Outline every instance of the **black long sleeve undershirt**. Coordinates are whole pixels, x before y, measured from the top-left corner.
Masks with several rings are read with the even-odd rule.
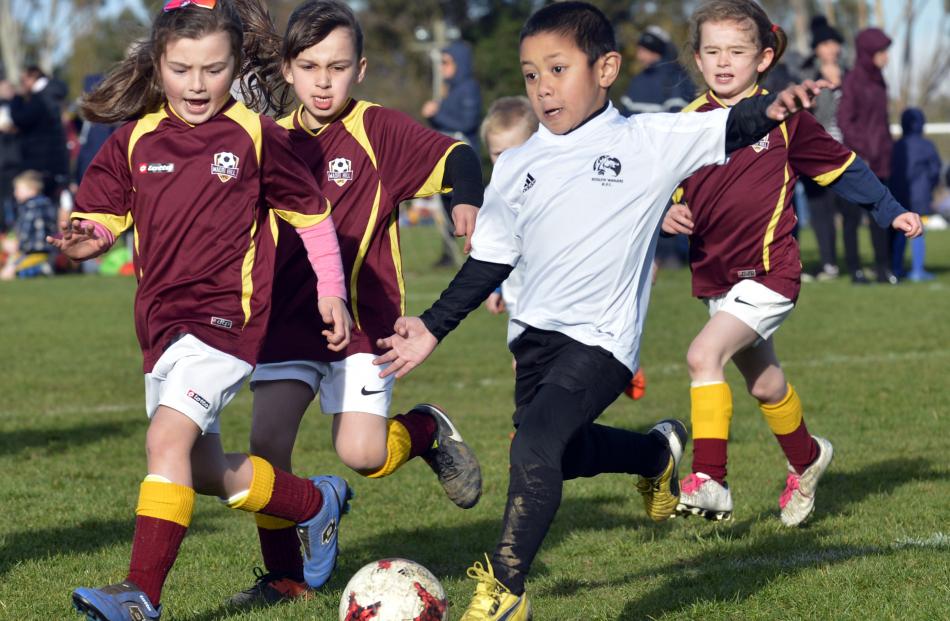
[[[469,257],[437,301],[427,310],[420,317],[428,330],[440,341],[460,323],[470,312],[478,307],[508,276],[513,269],[511,265],[481,261]]]
[[[781,123],[766,116],[766,110],[775,100],[777,96],[774,92],[766,95],[757,97],[747,97],[730,108],[726,125],[726,154],[728,155],[741,148],[755,143]]]
[[[471,147],[465,144],[461,144],[453,149],[446,159],[445,167],[443,175],[442,187],[452,187],[452,194],[451,205],[468,204],[481,207],[484,194],[484,185],[482,177],[481,165],[477,155]]]

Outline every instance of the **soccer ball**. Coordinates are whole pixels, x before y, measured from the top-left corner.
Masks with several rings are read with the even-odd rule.
[[[238,157],[229,152],[217,153],[215,157],[217,165],[227,168],[236,168],[238,164]]]
[[[339,608],[339,621],[362,621],[369,619],[376,621],[448,621],[448,602],[443,588],[434,575],[423,566],[413,561],[399,558],[391,558],[376,561],[365,566],[355,573],[344,589]]]
[[[350,170],[351,164],[349,160],[344,158],[335,158],[329,162],[329,171],[335,173],[344,173]]]

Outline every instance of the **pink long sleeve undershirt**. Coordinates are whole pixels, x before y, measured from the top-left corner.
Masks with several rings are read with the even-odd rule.
[[[344,275],[338,240],[332,218],[328,217],[317,224],[308,227],[296,228],[306,250],[309,261],[318,281],[317,290],[318,298],[327,297],[339,297],[345,301],[347,297]],[[91,223],[97,236],[107,241],[110,247],[115,241],[115,237],[109,229],[99,222],[79,218],[82,222]]]

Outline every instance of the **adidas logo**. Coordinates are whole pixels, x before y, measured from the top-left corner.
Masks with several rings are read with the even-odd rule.
[[[525,193],[533,187],[536,181],[534,177],[529,173],[528,173],[526,177],[524,185],[521,193]]]

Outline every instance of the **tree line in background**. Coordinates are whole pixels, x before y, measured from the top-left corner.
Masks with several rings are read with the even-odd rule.
[[[486,103],[500,96],[523,92],[517,55],[517,37],[522,23],[542,2],[528,0],[361,0],[350,3],[358,10],[366,35],[366,54],[369,60],[369,77],[358,93],[363,97],[414,113],[433,93],[431,52],[447,36],[459,36],[473,44],[477,71]],[[123,55],[130,42],[148,33],[148,19],[161,8],[162,0],[142,0],[140,6],[127,8],[115,15],[103,17],[104,0],[0,0],[0,48],[5,76],[15,77],[26,64],[37,64],[68,82],[72,96],[79,95],[85,74],[104,72]],[[929,54],[919,58],[912,53],[913,37],[904,37],[905,46],[891,50],[892,62],[901,63],[900,83],[890,85],[898,111],[908,104],[924,107],[932,120],[950,120],[950,96],[941,88],[950,75],[950,0],[902,0],[901,18],[895,23],[886,23],[883,0],[762,0],[763,5],[775,21],[789,32],[790,45],[803,59],[810,54],[808,23],[812,15],[824,14],[850,41],[858,30],[871,24],[882,28],[893,38],[913,30],[926,3],[941,3],[939,36],[929,44]],[[593,0],[614,22],[624,56],[627,76],[639,71],[633,54],[638,36],[651,23],[662,27],[684,46],[681,56],[686,67],[694,66],[686,46],[688,17],[697,0]],[[282,28],[297,0],[271,0],[268,4],[277,24]],[[914,72],[914,67],[927,67],[927,71]],[[617,91],[626,86],[623,78]]]

